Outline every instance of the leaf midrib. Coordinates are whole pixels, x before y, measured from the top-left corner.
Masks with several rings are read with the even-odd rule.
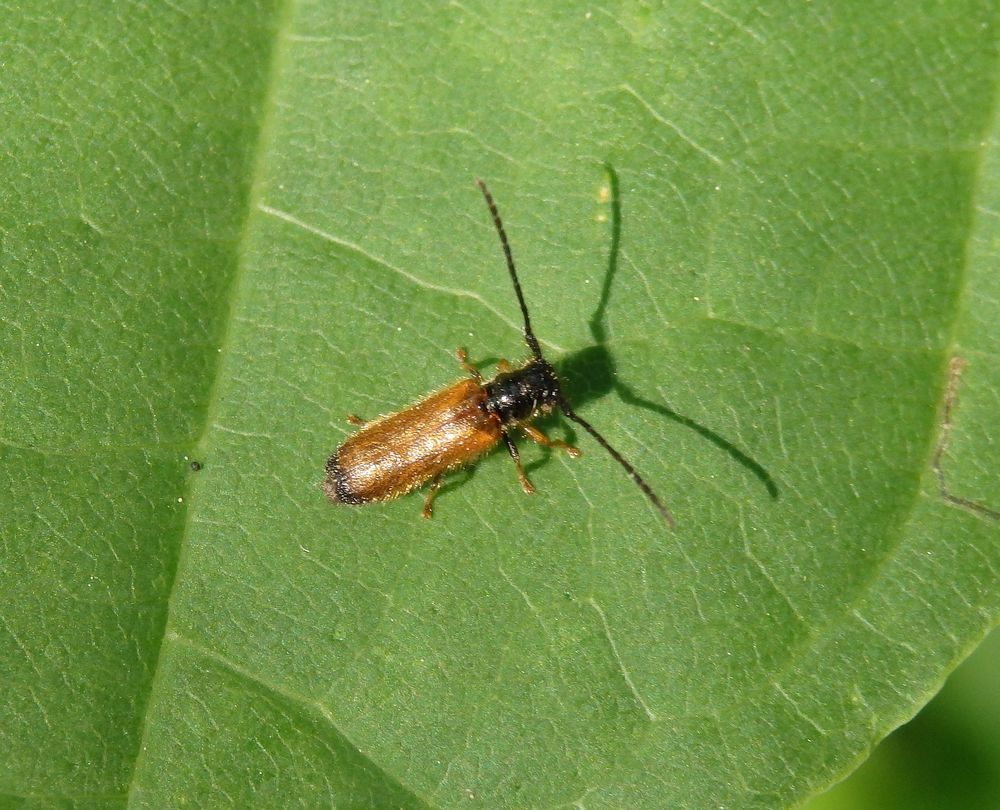
[[[264,161],[269,152],[277,108],[278,78],[283,75],[290,33],[295,14],[295,0],[284,0],[275,17],[277,23],[274,28],[275,43],[272,47],[261,107],[260,125],[253,150],[252,177],[246,200],[240,235],[236,248],[233,277],[229,285],[228,306],[220,335],[219,346],[201,432],[191,447],[197,451],[203,447],[219,407],[222,375],[230,350],[230,339],[245,278],[250,236],[264,180]],[[127,782],[126,806],[131,806],[145,754],[150,748],[150,724],[163,670],[161,663],[166,642],[171,634],[171,623],[178,582],[187,562],[187,544],[194,511],[188,507],[177,540],[177,560],[169,587],[165,589],[167,606],[162,632],[151,667],[152,675],[141,718],[138,748]],[[189,493],[196,481],[190,475],[183,496],[190,503]]]

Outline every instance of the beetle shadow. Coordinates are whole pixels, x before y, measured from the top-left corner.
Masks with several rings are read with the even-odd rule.
[[[622,224],[619,179],[614,167],[606,163],[604,167],[609,180],[611,211],[611,239],[608,266],[597,307],[589,321],[589,328],[596,344],[566,356],[558,365],[558,373],[569,401],[574,407],[599,398],[613,391],[627,404],[645,409],[663,416],[695,432],[725,452],[760,481],[772,499],[778,499],[779,489],[773,477],[763,466],[735,444],[707,426],[662,404],[645,398],[619,379],[613,359],[607,347],[606,313],[618,267]]]
[[[435,496],[435,504],[443,496],[454,490],[459,490],[474,478],[477,468],[476,464],[460,469],[457,474],[453,473],[446,474],[442,479],[441,484]]]

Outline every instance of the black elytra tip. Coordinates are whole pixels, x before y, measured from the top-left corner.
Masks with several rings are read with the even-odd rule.
[[[347,484],[343,471],[338,462],[337,454],[335,453],[328,458],[325,467],[326,475],[323,485],[323,489],[330,501],[351,505],[358,505],[368,502],[364,499],[359,497],[351,491]]]

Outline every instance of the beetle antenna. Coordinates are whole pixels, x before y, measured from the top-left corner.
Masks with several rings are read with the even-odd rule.
[[[486,185],[480,178],[476,182],[480,189],[489,208],[504,251],[507,265],[524,320],[523,334],[529,348],[537,359],[542,360],[542,355],[538,341],[533,332],[531,326],[528,311],[516,271],[509,242],[496,205],[493,198]]]
[[[670,512],[630,463],[615,449],[608,442],[596,429],[572,410],[564,399],[560,398],[560,408],[566,417],[579,425],[586,431],[621,465],[631,478],[658,510],[671,530],[675,528],[675,522]]]

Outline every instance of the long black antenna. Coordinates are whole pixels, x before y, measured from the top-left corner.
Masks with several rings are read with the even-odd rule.
[[[527,344],[535,357],[541,360],[542,356],[538,341],[532,330],[528,311],[516,271],[509,242],[496,205],[492,196],[482,179],[477,179],[477,184],[481,191],[489,208],[503,248],[508,268],[524,319],[523,333]]]
[[[560,398],[560,408],[566,417],[578,424],[585,430],[622,466],[631,478],[655,506],[671,529],[675,529],[675,522],[670,512],[630,463],[616,450],[609,443],[596,429],[572,410],[564,398]]]
[[[575,413],[560,392],[559,397],[559,407],[567,418],[578,424],[594,438],[621,466],[657,509],[672,530],[676,527],[671,513],[629,462],[591,425]],[[524,319],[524,337],[535,358],[544,363],[539,344],[531,328],[528,311],[513,261],[511,249],[497,207],[489,190],[481,179],[476,180],[489,208],[504,251],[508,268]]]

